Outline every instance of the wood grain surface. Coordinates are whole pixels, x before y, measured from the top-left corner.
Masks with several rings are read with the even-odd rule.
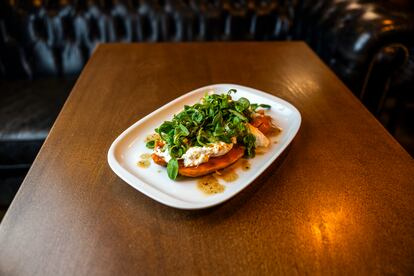
[[[280,43],[111,44],[99,46],[83,71],[42,149],[0,226],[0,275],[153,275],[330,274],[414,274],[414,161],[307,46],[300,42]],[[263,90],[287,100],[297,107],[303,118],[301,129],[283,158],[248,189],[225,204],[201,211],[183,211],[164,206],[133,189],[114,174],[107,164],[107,150],[115,138],[124,130],[142,117],[188,91],[213,83],[235,83]]]

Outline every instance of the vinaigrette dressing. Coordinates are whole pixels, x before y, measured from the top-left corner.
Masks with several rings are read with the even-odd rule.
[[[149,160],[145,159],[142,159],[137,162],[137,166],[141,168],[148,168],[150,165],[151,164]]]
[[[148,153],[144,153],[140,155],[140,159],[137,163],[137,166],[141,168],[148,168],[151,164],[150,159],[151,161],[151,154]]]
[[[140,157],[142,159],[147,160],[148,158],[148,161],[151,157],[151,154],[149,153],[143,153],[145,154],[141,154]]]
[[[204,176],[197,180],[197,186],[199,190],[208,195],[216,194],[224,192],[225,188],[225,186],[219,183],[217,179],[212,175],[210,174],[211,175]]]

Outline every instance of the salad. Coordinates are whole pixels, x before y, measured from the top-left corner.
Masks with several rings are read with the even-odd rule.
[[[191,177],[196,177],[208,174],[227,167],[234,163],[242,157],[253,158],[258,147],[267,148],[270,143],[268,136],[277,129],[272,122],[272,118],[264,113],[271,108],[269,105],[252,103],[244,97],[234,100],[231,95],[237,92],[234,88],[224,94],[207,93],[198,103],[191,106],[186,105],[180,113],[174,115],[172,120],[163,122],[159,127],[155,129],[156,134],[151,136],[145,145],[154,151],[151,156],[155,163],[167,167],[168,177],[174,180],[180,175]]]

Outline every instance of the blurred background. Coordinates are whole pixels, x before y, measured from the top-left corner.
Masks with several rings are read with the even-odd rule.
[[[208,0],[44,0],[0,0],[0,214],[6,210],[31,165],[79,74],[98,43],[113,42],[124,42],[239,41],[271,41],[304,40],[407,151],[414,157],[414,1],[406,0],[308,0]]]

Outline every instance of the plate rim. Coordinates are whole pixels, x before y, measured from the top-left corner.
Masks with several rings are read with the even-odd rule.
[[[232,198],[249,186],[255,180],[281,155],[292,142],[296,136],[301,126],[302,118],[298,109],[293,105],[287,101],[281,98],[257,89],[237,84],[227,83],[217,83],[208,85],[195,89],[180,96],[168,103],[162,106],[140,119],[123,131],[112,143],[107,154],[107,160],[110,167],[114,173],[129,185],[140,192],[154,200],[170,207],[187,210],[194,210],[208,208],[218,205]],[[236,89],[245,90],[274,101],[280,102],[293,110],[297,117],[296,123],[291,131],[291,136],[287,142],[281,145],[276,154],[268,159],[262,167],[254,173],[251,181],[242,188],[224,198],[209,202],[188,202],[174,197],[157,189],[151,185],[133,175],[119,163],[115,155],[115,151],[117,146],[129,133],[135,129],[137,125],[141,124],[150,119],[153,115],[174,105],[184,99],[198,93],[203,90],[213,89],[218,86],[230,86]]]

